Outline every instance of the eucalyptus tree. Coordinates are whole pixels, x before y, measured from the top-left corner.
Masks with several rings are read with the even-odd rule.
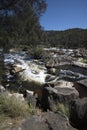
[[[34,43],[34,41],[38,41],[40,37],[41,33],[41,27],[39,21],[40,16],[43,14],[46,9],[46,5],[47,5],[45,0],[0,0],[0,46],[2,46],[6,48],[9,47],[22,44],[29,44],[31,42]],[[32,41],[33,39],[33,42]]]

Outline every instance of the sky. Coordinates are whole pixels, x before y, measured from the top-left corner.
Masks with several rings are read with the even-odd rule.
[[[41,26],[45,29],[43,30],[64,30],[74,28],[80,28],[87,29],[87,0],[47,0],[47,8],[45,13],[41,16],[40,22]]]

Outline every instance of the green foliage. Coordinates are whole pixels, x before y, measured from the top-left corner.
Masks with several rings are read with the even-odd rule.
[[[44,49],[42,48],[44,47],[38,47],[40,46],[36,47],[35,49],[35,47],[30,50],[29,49],[29,54],[35,59],[42,59],[47,55]]]
[[[23,45],[27,44],[27,45],[31,43],[32,44],[40,40],[42,34],[42,30],[39,22],[39,18],[44,11],[45,11],[46,7],[46,1],[40,0],[37,1],[33,0],[25,0],[27,1],[21,0],[17,0],[13,1],[9,0],[10,1],[4,0],[2,1],[0,1],[0,47],[1,45],[4,48],[16,47],[14,46],[19,45],[23,44]]]
[[[12,96],[10,97],[8,93],[9,92],[5,92],[1,94],[0,95],[0,115],[3,115],[14,118],[19,117],[24,117],[28,115],[30,113],[32,113],[33,109],[30,109],[32,108],[28,106],[27,102],[21,100],[21,99],[14,97],[16,96]]]
[[[82,59],[81,61],[82,63],[86,63],[87,65],[87,59]]]
[[[73,28],[75,29],[71,29],[63,31],[46,31],[45,34],[45,38],[44,43],[46,43],[51,46],[53,47],[68,48],[87,48],[87,29]]]
[[[41,16],[42,12],[43,14],[44,12],[45,11],[47,6],[46,1],[47,0],[30,0],[30,3],[32,7],[33,7],[35,12],[38,17]]]
[[[60,112],[65,115],[69,118],[70,114],[70,109],[68,104],[58,103],[56,107],[57,107],[57,112]]]

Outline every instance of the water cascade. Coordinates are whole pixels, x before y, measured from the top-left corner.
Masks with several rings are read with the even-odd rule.
[[[31,60],[26,60],[27,55],[24,53],[21,54],[21,53],[16,54],[18,53],[15,53],[11,54],[5,54],[5,61],[4,59],[5,64],[10,64],[15,65],[15,69],[20,70],[19,75],[21,76],[22,80],[26,81],[26,80],[38,82],[42,84],[45,83],[46,73],[46,68],[42,65],[39,64],[39,60],[38,63],[38,64],[33,61],[35,60],[29,59]],[[19,68],[21,69],[18,69]],[[24,71],[21,71],[22,70]]]

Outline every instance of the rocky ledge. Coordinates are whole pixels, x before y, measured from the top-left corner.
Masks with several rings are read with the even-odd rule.
[[[22,124],[16,127],[17,128],[13,127],[9,128],[9,130],[76,130],[76,129],[72,127],[69,123],[69,121],[65,116],[58,113],[48,112],[44,113],[43,113],[39,116],[36,115],[28,117],[28,118],[21,123]]]

